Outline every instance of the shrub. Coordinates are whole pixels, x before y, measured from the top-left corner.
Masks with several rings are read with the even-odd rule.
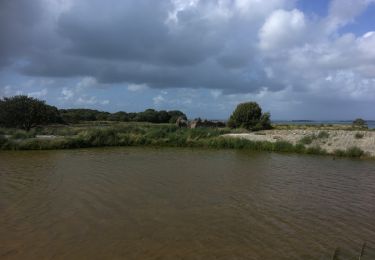
[[[355,146],[353,147],[348,148],[346,152],[346,156],[351,157],[360,157],[364,155],[364,151],[359,148]]]
[[[318,145],[315,146],[307,148],[305,152],[308,154],[314,154],[321,155],[326,154],[326,151],[323,149]]]
[[[311,144],[314,139],[316,139],[315,135],[310,135],[302,137],[299,141],[300,144],[304,144],[307,145]]]
[[[303,144],[297,143],[295,146],[295,151],[298,153],[305,153],[306,148],[305,147]]]
[[[317,137],[321,139],[324,139],[329,137],[329,133],[325,131],[320,131]]]
[[[352,123],[352,126],[356,128],[368,128],[367,123],[364,119],[360,118],[355,119]]]
[[[345,151],[340,149],[335,149],[337,150],[334,150],[333,154],[336,156],[342,157],[346,156],[346,152]]]
[[[364,137],[364,134],[362,133],[357,132],[355,135],[356,140],[357,139],[360,139]]]
[[[341,157],[360,157],[364,155],[364,151],[359,148],[354,146],[349,148],[345,151],[340,149],[338,149],[334,151],[334,155]]]
[[[244,128],[250,130],[254,130],[271,129],[270,117],[270,113],[266,113],[262,114],[262,110],[260,106],[255,102],[248,102],[246,103],[242,103],[237,106],[235,110],[230,117],[228,121],[228,126],[231,128]]]

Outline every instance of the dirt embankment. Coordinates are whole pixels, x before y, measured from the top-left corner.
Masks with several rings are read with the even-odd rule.
[[[357,147],[364,151],[368,155],[375,158],[375,131],[363,131],[333,130],[308,130],[296,129],[294,130],[269,130],[251,133],[231,134],[226,134],[227,137],[244,138],[253,141],[267,141],[271,142],[282,141],[286,141],[294,144],[301,143],[305,144],[306,147],[319,146],[329,153],[333,153],[336,150],[346,150],[352,147]]]

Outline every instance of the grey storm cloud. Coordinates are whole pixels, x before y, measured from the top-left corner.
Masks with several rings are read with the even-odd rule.
[[[18,1],[4,0],[0,2],[0,38],[1,36],[0,45],[0,67],[2,66],[9,65],[13,59],[23,55],[27,55],[31,50],[31,40],[33,37],[33,28],[40,18],[42,11],[39,1],[17,0]]]
[[[109,1],[89,0],[60,0],[58,5],[49,0],[2,0],[0,4],[0,37],[5,40],[0,41],[0,66],[9,66],[16,61],[23,61],[16,68],[26,75],[50,77],[68,77],[91,76],[101,83],[145,84],[152,88],[177,88],[181,87],[221,89],[225,93],[255,93],[265,89],[272,92],[288,88],[306,92],[314,95],[329,84],[331,92],[342,91],[343,95],[374,96],[373,89],[375,56],[370,47],[375,41],[375,34],[370,33],[357,37],[350,34],[341,36],[336,33],[340,27],[352,21],[359,11],[349,13],[350,5],[338,5],[336,0],[332,2],[328,16],[318,20],[308,17],[301,11],[295,8],[295,1],[279,0],[262,1],[248,0],[185,0],[113,0]],[[372,1],[361,0],[361,11]],[[344,90],[338,88],[338,84],[344,84]],[[353,83],[353,79],[359,79],[358,83]]]

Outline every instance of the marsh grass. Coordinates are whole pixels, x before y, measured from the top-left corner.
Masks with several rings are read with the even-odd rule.
[[[334,151],[334,155],[340,157],[350,157],[354,158],[363,157],[365,154],[365,152],[361,149],[355,146],[354,146],[352,147],[351,147],[346,150],[344,150],[338,149]]]
[[[14,131],[11,135],[11,138],[14,139],[25,139],[34,138],[36,134],[36,132],[34,131],[27,131],[29,132],[22,130],[18,130]]]
[[[7,143],[8,139],[2,134],[0,134],[0,148],[5,144]]]

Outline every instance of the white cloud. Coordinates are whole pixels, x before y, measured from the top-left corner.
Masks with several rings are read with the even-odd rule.
[[[222,95],[222,90],[211,90],[210,93],[212,97],[216,99],[220,96]]]
[[[236,0],[234,3],[235,8],[242,14],[248,16],[249,18],[254,17],[263,17],[269,14],[274,10],[282,8],[286,8],[294,5],[295,0],[269,0],[265,1],[257,0]]]
[[[72,90],[65,87],[64,87],[61,92],[62,96],[63,95],[62,99],[67,100],[69,100],[73,98],[75,94],[74,95],[74,91],[72,91]]]
[[[76,87],[77,91],[80,91],[94,86],[97,85],[97,80],[93,77],[84,77],[77,83]]]
[[[370,31],[370,32],[365,33],[362,37],[358,38],[357,42],[358,46],[358,49],[361,51],[364,58],[370,61],[375,62],[375,33],[374,31]]]
[[[0,96],[5,96],[7,97],[17,95],[23,95],[24,93],[22,89],[16,89],[12,86],[11,85],[7,85],[2,88],[4,89],[0,89]]]
[[[147,84],[129,84],[128,86],[128,90],[134,92],[140,91],[144,90],[148,88]]]
[[[153,97],[153,101],[154,105],[159,106],[165,102],[167,100],[161,95],[156,95],[158,96]]]
[[[91,96],[90,97],[86,96],[82,96],[78,98],[75,103],[79,105],[87,106],[88,105],[106,105],[110,104],[110,101],[108,100],[98,100],[97,97]]]
[[[304,15],[301,11],[295,9],[291,11],[279,10],[274,11],[268,18],[260,30],[259,34],[260,42],[260,48],[266,51],[271,51],[277,49],[281,49],[294,47],[296,44],[300,44],[304,39],[303,37],[305,32],[306,26]]]
[[[28,94],[38,83],[40,88],[56,86],[61,77],[74,78],[84,75],[77,83],[62,89],[60,100],[69,104],[104,105],[108,100],[97,100],[90,88],[100,86],[116,93],[116,87],[110,88],[113,84],[138,83],[125,85],[129,91],[141,91],[155,88],[160,91],[151,99],[146,97],[147,101],[159,106],[196,108],[197,101],[207,97],[217,104],[232,94],[236,96],[233,102],[244,99],[256,99],[266,103],[267,98],[285,105],[291,98],[294,105],[324,100],[328,97],[337,103],[367,101],[375,101],[375,31],[370,31],[360,36],[342,27],[354,22],[375,0],[331,0],[326,17],[311,15],[298,10],[294,0],[170,0],[150,1],[148,5],[139,4],[143,1],[130,1],[112,0],[110,5],[98,1],[42,0],[48,2],[48,8],[55,16],[57,23],[48,18],[49,26],[58,28],[51,37],[48,32],[41,46],[31,46],[36,52],[25,51],[28,62],[20,65],[30,75],[56,77],[56,83],[43,85],[38,81],[2,89],[0,93],[10,95],[22,91]],[[188,90],[203,90],[205,97],[188,95]],[[98,21],[92,14],[103,9],[103,14]],[[173,96],[172,88],[180,88],[183,93]],[[35,95],[43,95],[42,91],[35,91]],[[3,80],[0,85],[10,85]],[[363,28],[374,29],[365,24]],[[30,44],[37,38],[31,37]]]
[[[375,2],[374,0],[332,0],[330,4],[329,10],[329,14],[326,20],[325,28],[328,33],[334,32],[339,28],[349,23],[353,22],[356,17],[365,10],[368,5]]]
[[[4,88],[4,92],[3,90],[5,96],[8,96],[12,94],[12,87],[10,85],[6,85]]]
[[[39,98],[45,97],[47,95],[48,91],[46,88],[43,89],[39,91],[36,91],[28,93],[27,95],[32,97]]]

